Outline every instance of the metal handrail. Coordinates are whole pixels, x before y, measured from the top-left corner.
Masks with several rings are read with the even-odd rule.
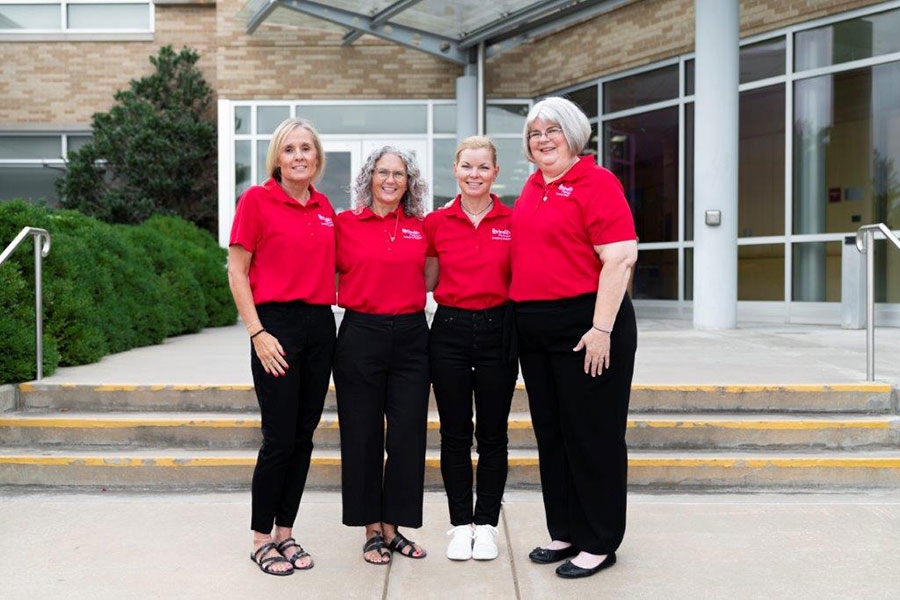
[[[0,255],[0,265],[2,265],[13,252],[29,236],[34,236],[35,276],[35,300],[36,322],[36,380],[42,379],[43,352],[42,347],[43,328],[42,311],[42,264],[41,259],[46,257],[49,253],[51,245],[51,237],[48,231],[39,228],[25,227]]]
[[[858,251],[866,256],[866,297],[867,307],[866,316],[867,381],[874,382],[874,354],[875,350],[874,345],[874,251],[868,252],[868,248],[873,248],[876,233],[880,233],[900,251],[900,241],[886,225],[882,223],[861,226],[857,231],[856,244]]]

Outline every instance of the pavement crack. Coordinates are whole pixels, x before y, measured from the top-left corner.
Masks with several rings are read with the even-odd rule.
[[[505,515],[505,510],[501,508],[501,521],[502,519],[504,533],[506,537],[513,582],[514,586],[516,600],[521,600],[522,597],[519,585],[517,572],[514,558],[515,554],[510,533],[508,522]]]

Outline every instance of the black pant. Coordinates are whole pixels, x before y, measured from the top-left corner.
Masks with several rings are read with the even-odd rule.
[[[624,535],[626,514],[627,450],[625,440],[628,406],[637,340],[637,329],[632,305],[627,295],[623,299],[611,336],[610,368],[594,378],[584,372],[584,351],[572,352],[580,338],[591,327],[596,295],[554,301],[517,303],[516,308],[520,357],[538,447],[542,490],[549,533],[552,539],[571,542],[578,549],[594,554],[607,554],[617,549]]]
[[[506,306],[487,310],[475,311],[439,306],[432,323],[430,342],[430,357],[432,384],[440,416],[441,450],[440,465],[448,500],[451,523],[455,526],[472,523],[497,526],[507,474],[508,441],[507,424],[518,368],[515,356],[510,353],[508,340],[512,327],[505,317],[510,309]],[[477,501],[473,510],[473,479],[471,453],[473,430],[473,392],[476,411],[476,423],[474,431],[479,459],[477,470]]]
[[[307,477],[313,445],[313,434],[319,422],[328,388],[335,343],[335,320],[330,306],[310,305],[297,301],[284,303],[268,303],[257,306],[257,312],[263,327],[277,339],[286,353],[285,358],[289,366],[284,376],[275,377],[266,373],[251,344],[251,369],[260,410],[263,438],[252,480],[252,530],[263,533],[271,532],[273,524],[284,527],[292,527],[296,517]]]
[[[379,522],[419,528],[422,523],[427,410],[429,387],[428,358],[428,328],[424,312],[393,316],[371,315],[347,310],[340,327],[336,348],[334,373],[341,437],[343,524],[356,526]],[[385,439],[385,418],[387,422],[387,434]]]

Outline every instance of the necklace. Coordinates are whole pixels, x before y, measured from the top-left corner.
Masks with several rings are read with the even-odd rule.
[[[493,199],[481,210],[477,212],[473,212],[467,209],[464,202],[460,198],[460,204],[462,208],[464,213],[468,215],[473,224],[477,221],[479,217],[483,215],[493,207]]]
[[[397,208],[395,224],[393,234],[388,233],[389,239],[391,243],[394,243],[397,233],[397,227],[398,229],[400,211],[402,207]]]

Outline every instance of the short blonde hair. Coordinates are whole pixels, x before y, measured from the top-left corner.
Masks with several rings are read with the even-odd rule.
[[[527,116],[523,131],[523,147],[525,158],[530,162],[535,162],[529,145],[528,134],[534,121],[539,119],[557,124],[562,130],[569,147],[575,155],[581,154],[590,138],[591,130],[589,120],[580,108],[572,102],[562,97],[548,97],[533,106]]]
[[[285,138],[297,128],[303,128],[311,133],[317,154],[317,169],[312,181],[318,181],[325,172],[326,156],[319,136],[313,125],[309,120],[301,118],[288,118],[279,125],[274,132],[267,151],[265,166],[267,175],[280,182],[281,178],[278,163],[279,154]]]
[[[455,153],[454,165],[458,164],[462,151],[467,150],[488,149],[491,153],[494,166],[497,166],[497,150],[495,145],[491,139],[485,136],[469,136],[460,142]]]

